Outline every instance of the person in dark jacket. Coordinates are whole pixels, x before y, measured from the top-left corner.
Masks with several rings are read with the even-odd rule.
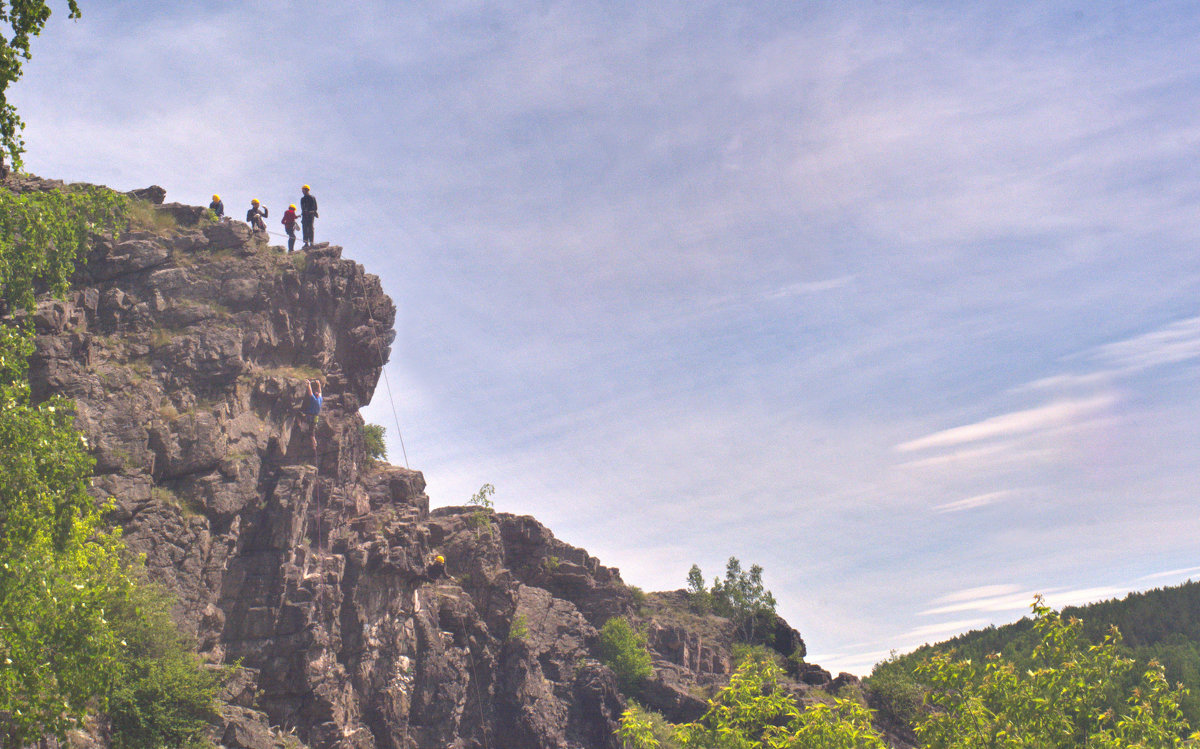
[[[310,192],[310,186],[306,184],[302,188],[303,195],[300,202],[304,247],[310,247],[314,242],[314,220],[318,217],[317,208],[317,202],[314,196]]]
[[[296,204],[291,204],[283,216],[282,222],[288,237],[288,253],[293,253],[296,240],[296,225],[297,221]]]
[[[251,208],[247,211],[246,218],[247,223],[254,229],[266,231],[266,224],[264,219],[269,215],[268,209],[260,204],[260,201],[256,198],[251,201]]]
[[[212,200],[208,208],[213,211],[218,218],[224,217],[224,206],[219,195],[213,193]]]

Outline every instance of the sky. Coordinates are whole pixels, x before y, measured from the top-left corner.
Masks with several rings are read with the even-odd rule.
[[[499,510],[532,515],[645,590],[680,589],[693,562],[713,579],[731,555],[761,567],[782,613],[807,641],[810,662],[863,675],[887,654],[1023,615],[1038,592],[1056,607],[1167,585],[1200,575],[1196,499],[1200,446],[1200,123],[1200,8],[1185,2],[946,3],[471,1],[161,3],[156,0],[81,1],[84,17],[73,23],[60,3],[11,97],[26,121],[28,171],[127,190],[159,183],[171,200],[206,205],[215,191],[237,217],[255,196],[280,216],[306,182],[321,203],[316,233],[377,274],[398,308],[392,362],[364,417],[387,428],[391,461],[423,471],[433,506],[462,504],[486,481]]]

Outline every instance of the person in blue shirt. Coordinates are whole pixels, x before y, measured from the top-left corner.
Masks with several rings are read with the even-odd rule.
[[[323,403],[322,387],[320,380],[312,379],[314,380],[306,380],[308,391],[308,395],[302,408],[301,413],[306,416],[315,428]]]

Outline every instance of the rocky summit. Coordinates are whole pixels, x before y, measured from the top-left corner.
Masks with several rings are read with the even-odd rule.
[[[178,619],[209,663],[238,665],[225,689],[215,740],[222,747],[423,748],[616,748],[614,730],[625,703],[612,672],[598,659],[598,627],[615,614],[628,617],[648,633],[656,670],[644,698],[674,721],[695,718],[730,671],[731,627],[721,617],[683,615],[682,593],[642,595],[585,551],[558,540],[536,520],[472,506],[431,509],[421,473],[370,459],[359,409],[370,401],[393,340],[395,307],[375,278],[331,244],[288,255],[239,221],[214,221],[202,208],[165,203],[162,189],[137,190],[133,228],[118,236],[98,236],[66,299],[42,299],[33,314],[37,335],[31,373],[36,395],[61,394],[76,400],[78,424],[96,458],[93,490],[155,579],[175,592]],[[314,428],[299,416],[308,377],[325,380],[325,406]],[[803,641],[779,619],[768,626],[775,648],[803,656]],[[835,682],[825,671],[801,664],[797,689]],[[46,189],[58,183],[14,176],[5,186],[17,191]],[[103,731],[79,741],[104,746]],[[438,553],[446,558],[444,573],[432,563]]]

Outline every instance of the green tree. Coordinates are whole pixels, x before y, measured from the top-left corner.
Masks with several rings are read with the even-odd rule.
[[[21,156],[24,151],[24,143],[20,136],[23,124],[14,107],[8,100],[8,89],[22,74],[23,62],[31,58],[30,43],[32,38],[40,34],[51,14],[50,5],[39,0],[0,0],[0,30],[7,29],[0,33],[0,159],[6,153],[15,169],[22,166]],[[70,18],[80,18],[80,11],[76,0],[66,0]]]
[[[838,698],[802,710],[794,698],[779,686],[782,670],[771,661],[750,659],[743,663],[732,675],[728,686],[710,701],[708,711],[697,722],[674,726],[675,736],[681,746],[699,749],[886,749],[886,744],[871,724],[871,712],[857,701]],[[617,735],[630,747],[641,749],[658,749],[661,745],[651,730],[650,722],[646,713],[634,710],[624,713]]]
[[[613,672],[623,693],[631,694],[635,692],[643,681],[652,675],[653,669],[645,635],[637,630],[623,617],[612,617],[600,629],[600,658]]]
[[[139,575],[126,595],[115,598],[111,607],[111,618],[122,645],[119,658],[120,674],[109,695],[107,714],[109,719],[113,749],[142,749],[146,747],[194,747],[206,745],[204,735],[210,722],[216,718],[214,699],[225,672],[202,667],[191,640],[180,632],[169,614],[173,600],[168,593]]]
[[[916,670],[929,682],[928,711],[917,721],[916,731],[926,749],[952,749],[981,746],[1009,749],[1117,749],[1121,747],[1164,749],[1197,745],[1200,737],[1192,735],[1179,707],[1184,690],[1169,686],[1159,665],[1153,664],[1141,674],[1132,690],[1123,687],[1134,661],[1119,654],[1120,633],[1114,627],[1098,644],[1091,644],[1083,634],[1080,620],[1066,619],[1039,600],[1035,600],[1033,627],[1039,638],[1030,668],[1019,669],[999,654],[989,655],[982,664],[938,654]]]
[[[702,571],[697,564],[692,564],[687,577],[689,607],[697,614],[708,614],[712,612],[713,604],[712,595],[706,587]]]
[[[744,571],[739,560],[731,556],[727,563],[725,580],[715,579],[711,593],[716,613],[729,617],[734,623],[741,640],[748,642],[753,639],[755,624],[761,616],[775,614],[776,601],[772,593],[765,588],[762,578],[763,568],[755,563],[748,571]]]
[[[169,603],[146,600],[132,566],[122,563],[124,548],[118,531],[108,529],[88,491],[93,463],[82,436],[75,430],[73,404],[58,396],[34,403],[27,376],[27,359],[34,348],[29,324],[0,325],[0,746],[12,749],[51,734],[61,740],[90,710],[112,710],[115,746],[181,746],[197,735],[199,715],[210,709],[215,686],[180,640],[167,615]],[[0,305],[5,311],[28,311],[38,291],[64,291],[92,231],[118,223],[127,200],[102,189],[16,195],[0,189]],[[119,744],[126,707],[150,719],[140,738]],[[138,685],[154,684],[122,700],[122,693]]]
[[[382,461],[387,459],[387,449],[384,437],[385,433],[385,427],[377,424],[367,423],[362,426],[362,435],[368,458],[371,462],[378,461]]]
[[[491,498],[495,492],[494,485],[485,482],[477,492],[471,496],[467,503],[477,508],[471,514],[469,521],[479,535],[485,527],[490,535],[493,531],[491,520],[491,514],[494,508],[494,503]]]
[[[74,424],[73,404],[59,396],[34,404],[27,377],[27,359],[34,349],[29,325],[0,326],[0,744],[16,746],[47,733],[61,737],[107,689],[120,670],[118,641],[105,608],[129,588],[119,560],[120,534],[104,530],[88,489],[93,462]],[[9,310],[32,307],[35,289],[64,290],[92,229],[117,221],[122,203],[98,191],[56,192],[18,196],[0,189],[0,305]],[[72,208],[85,214],[63,218]]]

